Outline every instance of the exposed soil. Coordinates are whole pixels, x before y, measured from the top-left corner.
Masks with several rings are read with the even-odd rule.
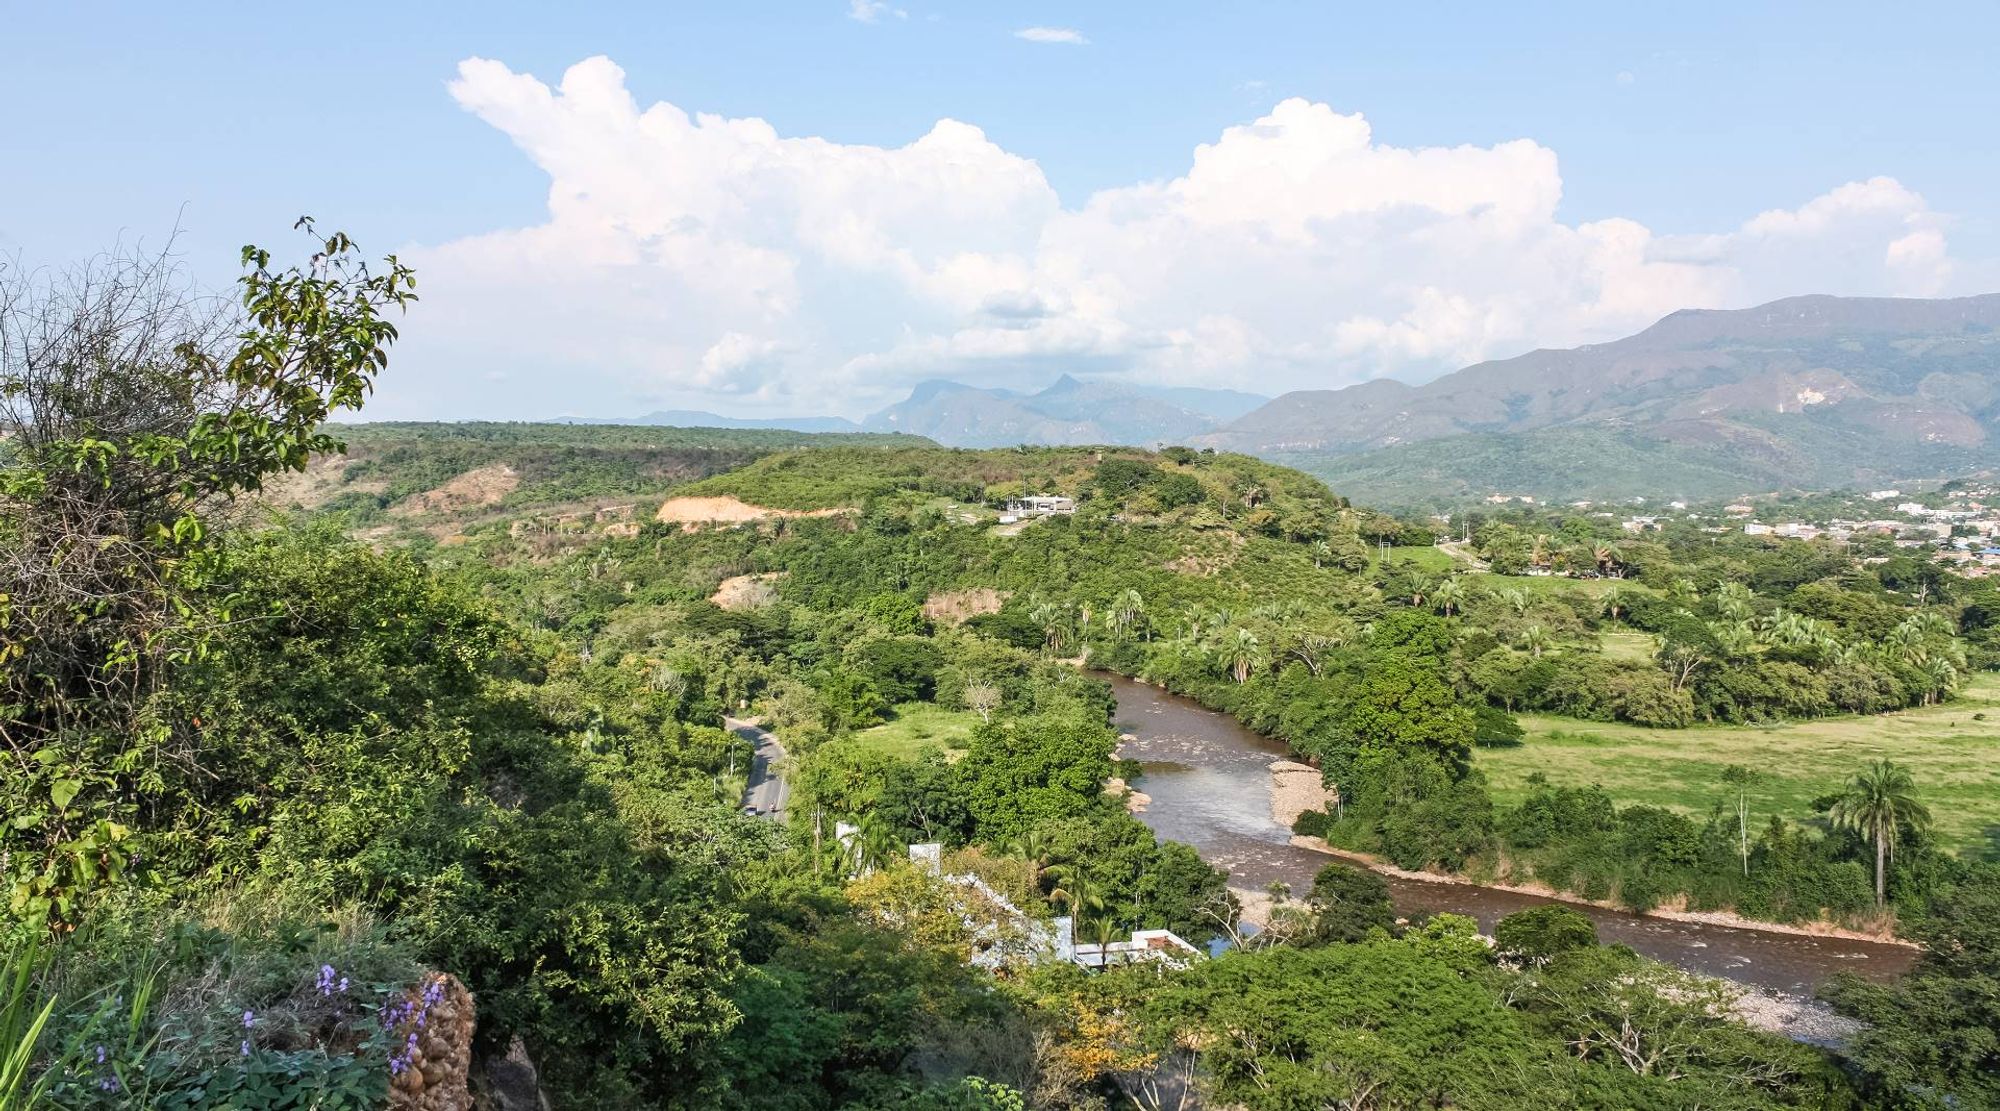
[[[662,523],[679,524],[688,531],[709,524],[740,524],[780,518],[829,517],[852,512],[841,507],[807,511],[784,510],[754,505],[729,496],[684,496],[669,499],[662,504],[655,517]]]
[[[476,468],[462,473],[434,489],[409,496],[392,507],[389,512],[394,516],[408,517],[434,513],[452,513],[495,506],[519,485],[519,475],[512,467],[503,463]]]
[[[777,592],[774,584],[784,576],[783,571],[735,576],[723,580],[710,598],[711,603],[721,609],[735,611],[759,609],[776,601]]]
[[[972,617],[999,612],[1010,593],[983,587],[965,590],[937,592],[928,598],[923,608],[924,616],[933,623],[954,626],[961,624]]]
[[[314,457],[303,472],[289,472],[275,477],[265,484],[261,497],[262,502],[283,508],[298,507],[310,509],[319,507],[336,496],[350,491],[377,494],[387,489],[386,481],[378,479],[349,482],[343,480],[351,461],[344,455],[329,454]]]

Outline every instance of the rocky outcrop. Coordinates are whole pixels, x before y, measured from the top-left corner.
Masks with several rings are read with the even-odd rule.
[[[521,1038],[517,1036],[512,1039],[504,1056],[486,1060],[478,1076],[474,1106],[479,1111],[550,1111],[550,1104],[539,1083],[539,1074]]]
[[[389,1106],[396,1111],[470,1111],[474,1105],[469,1085],[476,1014],[472,994],[456,977],[441,973],[427,978],[419,987],[411,989],[395,1012],[394,1033],[403,1040],[393,1060]]]

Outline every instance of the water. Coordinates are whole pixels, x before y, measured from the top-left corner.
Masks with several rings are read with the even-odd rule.
[[[1117,728],[1137,738],[1121,746],[1120,757],[1141,761],[1145,771],[1135,787],[1153,799],[1140,818],[1161,837],[1191,844],[1212,864],[1228,870],[1233,886],[1258,890],[1280,880],[1302,894],[1330,856],[1290,844],[1290,832],[1270,818],[1270,763],[1290,757],[1285,747],[1191,701],[1121,677],[1107,676],[1118,698]],[[1795,935],[1661,919],[1574,904],[1595,921],[1601,941],[1624,944],[1654,959],[1789,998],[1809,997],[1818,984],[1843,969],[1882,981],[1907,972],[1917,955],[1907,947],[1852,940]],[[1404,916],[1448,912],[1472,916],[1488,931],[1499,917],[1551,901],[1545,898],[1475,886],[1386,877],[1397,909]]]

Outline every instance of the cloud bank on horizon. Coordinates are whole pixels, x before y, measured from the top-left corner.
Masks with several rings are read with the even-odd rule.
[[[504,393],[507,406],[475,415],[634,414],[651,405],[855,415],[891,400],[925,377],[1034,387],[1063,370],[1264,392],[1335,387],[1387,374],[1415,381],[1489,357],[1619,337],[1681,307],[1737,307],[1800,293],[1930,296],[1959,292],[1966,267],[1949,253],[1946,217],[1890,176],[1841,184],[1793,209],[1774,208],[1714,234],[1662,235],[1623,217],[1568,224],[1556,216],[1563,186],[1555,152],[1527,138],[1483,146],[1399,147],[1378,141],[1364,116],[1295,98],[1196,147],[1182,176],[1102,190],[1066,208],[1034,160],[1003,149],[972,124],[946,118],[909,144],[892,148],[779,135],[769,123],[636,104],[613,60],[597,56],[572,65],[555,87],[487,58],[462,61],[449,92],[466,109],[510,138],[550,179],[547,220],[408,251],[424,280],[423,327],[409,330],[388,415],[461,415]]]

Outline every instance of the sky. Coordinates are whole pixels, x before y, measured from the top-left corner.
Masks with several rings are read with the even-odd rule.
[[[58,268],[103,251],[171,248],[196,282],[226,289],[244,242],[304,253],[289,226],[302,213],[417,267],[421,295],[366,415],[377,420],[626,416],[679,407],[750,416],[869,413],[928,377],[1033,389],[1063,373],[1277,393],[1393,376],[1417,382],[1480,360],[1621,337],[1680,307],[1741,307],[1796,294],[1951,296],[2000,291],[2000,73],[1991,62],[2000,4],[1603,5],[804,2],[162,4],[0,2],[0,259],[25,270]]]

